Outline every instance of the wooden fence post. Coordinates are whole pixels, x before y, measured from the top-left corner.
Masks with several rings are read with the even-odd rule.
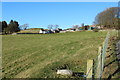
[[[92,79],[93,75],[93,60],[87,60],[87,73],[85,74],[87,74],[86,78],[88,79]]]
[[[102,67],[102,58],[101,60],[102,56],[101,50],[102,50],[101,46],[100,45],[98,52],[99,56],[98,54],[98,60],[97,58],[98,62],[97,60],[97,66],[96,71],[95,78],[100,78]]]

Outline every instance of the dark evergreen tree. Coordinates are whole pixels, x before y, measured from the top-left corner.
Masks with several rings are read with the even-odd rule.
[[[11,33],[20,31],[19,25],[17,21],[15,21],[11,20],[10,23],[6,29],[7,34],[8,33]]]
[[[6,21],[2,21],[2,31],[3,33],[6,27],[7,29],[7,22]]]

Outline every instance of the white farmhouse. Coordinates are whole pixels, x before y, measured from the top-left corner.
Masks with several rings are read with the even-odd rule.
[[[45,34],[49,32],[43,29],[40,29],[39,33],[41,34]]]
[[[43,34],[43,30],[41,28],[39,32],[41,34]]]

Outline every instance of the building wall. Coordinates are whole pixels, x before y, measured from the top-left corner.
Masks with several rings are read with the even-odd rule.
[[[40,29],[39,33],[43,33],[42,29],[41,31]]]

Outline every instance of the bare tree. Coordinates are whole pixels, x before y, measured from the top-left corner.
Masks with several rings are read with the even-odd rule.
[[[84,27],[84,23],[83,24],[82,22],[81,27]]]
[[[118,23],[117,20],[118,19],[114,16],[116,16],[118,12],[118,7],[110,7],[112,8],[108,8],[97,15],[95,18],[94,24],[101,26],[103,26],[107,28],[116,28]]]
[[[73,25],[73,29],[78,29],[79,27],[79,25]]]
[[[53,29],[53,25],[48,25],[48,29],[51,30]]]
[[[58,29],[59,25],[54,25],[54,28],[55,30]]]
[[[20,29],[25,30],[29,27],[29,24],[24,24],[20,26]]]
[[[53,29],[54,30],[58,29],[59,25],[48,25],[48,29],[51,30]]]

